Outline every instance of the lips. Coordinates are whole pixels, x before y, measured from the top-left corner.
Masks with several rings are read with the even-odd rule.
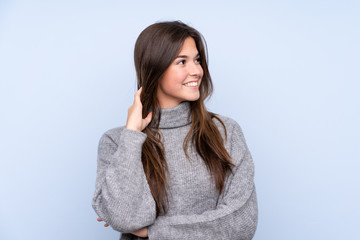
[[[196,80],[192,81],[189,81],[185,83],[184,84],[184,85],[189,83],[196,82],[198,81]]]
[[[198,82],[196,81],[191,81],[186,83],[185,82],[184,86],[189,87],[198,87]]]
[[[193,79],[195,80],[190,80],[190,81],[183,83],[185,84],[193,82],[198,82],[200,80],[200,76],[198,76]]]

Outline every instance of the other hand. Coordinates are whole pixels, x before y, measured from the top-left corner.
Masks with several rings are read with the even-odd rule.
[[[150,112],[144,120],[142,117],[142,113],[143,107],[141,102],[140,97],[142,91],[142,87],[135,93],[134,98],[134,100],[133,105],[129,107],[128,112],[126,127],[128,129],[130,129],[138,131],[142,131],[150,122],[152,118],[152,112]]]
[[[97,221],[102,222],[100,221],[104,221],[100,218],[97,218]],[[108,227],[109,226],[106,222],[104,225],[104,227]]]
[[[143,228],[131,233],[131,234],[135,235],[139,237],[148,237],[148,231],[147,227],[145,227]]]

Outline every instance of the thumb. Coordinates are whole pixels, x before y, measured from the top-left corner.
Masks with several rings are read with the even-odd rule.
[[[151,122],[152,116],[152,112],[150,112],[144,120],[146,121],[146,125],[147,125]]]

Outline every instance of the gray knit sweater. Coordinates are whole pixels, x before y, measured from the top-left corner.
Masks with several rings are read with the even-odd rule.
[[[252,158],[247,146],[241,129],[237,122],[228,117],[220,116],[227,129],[228,139],[225,146],[231,157],[232,162],[236,165],[233,169],[233,174],[229,174],[225,183],[223,192],[219,195],[204,162],[193,147],[189,146],[188,152],[191,160],[187,160],[183,148],[183,141],[191,125],[187,118],[190,108],[189,102],[183,102],[177,106],[171,108],[161,109],[162,114],[160,124],[160,128],[164,138],[165,155],[170,174],[168,179],[169,183],[168,193],[169,197],[168,211],[167,215],[161,214],[156,219],[156,207],[142,166],[141,157],[142,146],[147,136],[142,132],[127,129],[123,126],[105,131],[99,142],[96,187],[93,199],[92,205],[98,216],[111,226],[115,230],[122,232],[121,239],[141,239],[129,233],[148,225],[148,239],[153,240],[165,239],[170,240],[177,239],[182,240],[197,239],[222,239],[227,240],[240,239],[249,240],[254,236],[257,225],[257,203],[254,182],[254,166]],[[213,119],[225,140],[224,129],[218,120]]]

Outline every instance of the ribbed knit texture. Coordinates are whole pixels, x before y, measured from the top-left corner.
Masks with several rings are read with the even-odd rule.
[[[188,153],[190,157],[190,161],[186,158],[183,148],[183,141],[191,126],[191,117],[188,121],[188,114],[190,110],[190,102],[183,102],[177,106],[171,108],[161,109],[160,128],[164,138],[165,155],[170,174],[168,178],[169,184],[168,192],[169,196],[168,212],[165,216],[161,213],[156,219],[156,207],[147,182],[141,161],[141,155],[142,145],[146,139],[146,134],[137,131],[126,129],[125,126],[111,129],[105,132],[99,142],[96,188],[92,203],[94,209],[98,215],[114,229],[123,233],[120,239],[141,239],[129,233],[148,225],[149,240],[153,240],[226,239],[232,240],[237,239],[245,240],[252,239],[256,231],[258,210],[254,182],[254,164],[239,124],[231,118],[220,116],[226,127],[228,135],[228,141],[224,144],[235,166],[233,170],[233,174],[229,174],[226,180],[223,192],[219,195],[214,183],[211,178],[205,164],[194,148],[189,145]],[[225,139],[224,129],[217,119],[213,119],[223,137]]]

